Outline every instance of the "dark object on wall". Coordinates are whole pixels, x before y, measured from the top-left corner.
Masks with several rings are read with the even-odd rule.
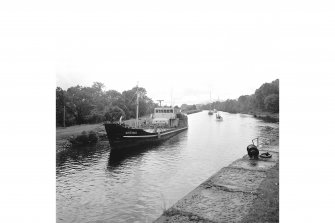
[[[270,153],[266,152],[267,153],[263,153],[259,156],[262,158],[271,158],[272,156]]]
[[[248,145],[247,149],[249,157],[252,159],[258,159],[259,151],[257,148],[258,147],[252,144],[251,144],[249,145]]]

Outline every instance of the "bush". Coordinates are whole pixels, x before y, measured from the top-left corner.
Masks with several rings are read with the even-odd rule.
[[[279,95],[277,94],[271,94],[267,96],[264,100],[265,107],[267,111],[278,113],[279,111]]]
[[[84,145],[96,143],[98,140],[98,135],[94,131],[90,131],[88,135],[86,131],[83,131],[81,134],[76,137],[71,137],[69,141],[74,145]]]
[[[100,123],[104,121],[105,120],[104,113],[102,111],[98,111],[94,109],[94,110],[90,112],[90,114],[85,117],[86,122],[92,124],[96,123]]]
[[[98,140],[98,136],[95,132],[91,131],[90,130],[88,137],[89,144],[90,143],[96,143]]]
[[[117,106],[115,106],[110,108],[105,112],[105,121],[109,121],[111,122],[118,121],[122,115],[124,119],[125,117],[125,113],[122,109]]]
[[[82,135],[77,136],[75,140],[76,142],[76,144],[88,144],[89,140],[88,136],[86,132],[87,131],[84,131],[80,134]]]

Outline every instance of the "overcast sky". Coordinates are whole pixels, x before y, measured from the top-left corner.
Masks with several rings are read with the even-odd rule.
[[[280,64],[285,60],[283,52],[288,53],[300,42],[304,33],[301,29],[295,35],[294,30],[300,23],[311,24],[305,20],[295,20],[295,10],[301,6],[291,4],[289,8],[271,1],[247,1],[242,4],[238,1],[214,2],[184,1],[137,1],[133,2],[125,1],[116,1],[103,7],[99,4],[69,3],[59,18],[57,36],[57,85],[65,89],[75,85],[91,86],[94,81],[105,83],[106,89],[114,89],[121,92],[135,86],[138,80],[140,86],[146,88],[149,96],[154,100],[163,99],[167,104],[171,104],[171,94],[173,104],[179,104],[186,103],[191,104],[209,101],[211,90],[212,100],[232,98],[237,98],[241,95],[252,94],[261,84],[280,78]],[[292,17],[296,23],[292,26]]]
[[[65,12],[61,19],[61,31],[57,37],[57,85],[65,89],[76,84],[90,86],[95,80],[104,83],[107,89],[114,89],[120,91],[127,90],[135,86],[138,80],[140,86],[147,89],[148,96],[155,100],[164,99],[166,104],[171,104],[171,94],[173,104],[192,103],[200,103],[209,100],[211,90],[212,100],[232,98],[236,98],[245,94],[251,94],[263,83],[272,81],[279,77],[278,62],[274,56],[277,50],[278,36],[278,15],[275,11],[276,5],[268,5],[267,11],[258,4],[251,3],[242,5],[235,1],[230,3],[202,4],[196,1],[169,1],[133,2],[121,1],[104,7],[88,5],[69,5],[69,13]],[[71,7],[79,7],[78,13],[71,11]]]

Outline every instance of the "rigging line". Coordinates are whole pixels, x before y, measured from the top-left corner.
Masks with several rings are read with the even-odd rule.
[[[135,96],[135,94],[136,96],[138,91],[138,87],[137,85],[136,91],[132,98],[131,98],[129,102],[131,103],[133,100]],[[140,96],[141,96],[141,95],[140,94]],[[126,97],[125,98],[126,100]]]

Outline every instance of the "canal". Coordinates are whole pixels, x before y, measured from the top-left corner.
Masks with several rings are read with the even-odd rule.
[[[215,115],[209,116],[206,111],[189,115],[189,129],[170,139],[158,146],[145,148],[127,155],[111,154],[108,141],[101,141],[95,146],[72,149],[57,155],[56,178],[57,212],[57,222],[151,222],[160,216],[162,212],[184,196],[220,169],[246,154],[246,146],[251,143],[251,139],[259,136],[267,138],[270,134],[278,134],[278,123],[269,123],[256,119],[250,115],[222,113],[223,121],[215,121]]]

